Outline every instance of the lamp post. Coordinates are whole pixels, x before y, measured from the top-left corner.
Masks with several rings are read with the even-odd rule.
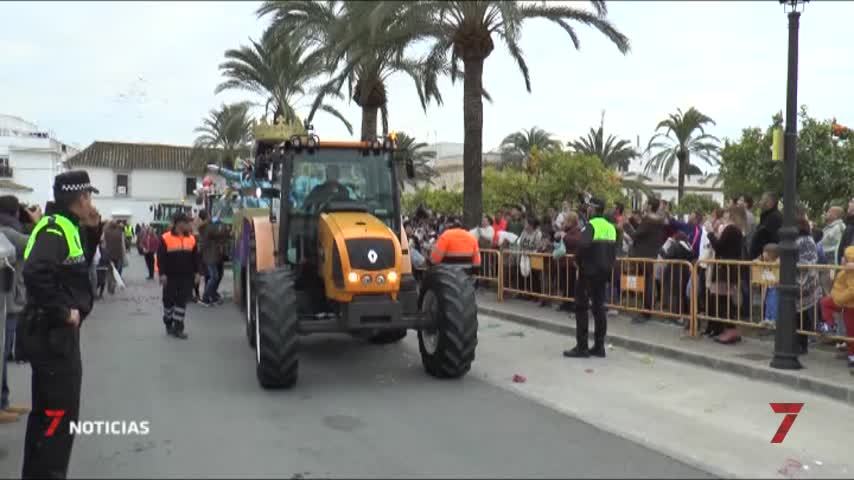
[[[797,188],[797,105],[798,55],[798,34],[800,13],[797,7],[803,7],[807,0],[779,0],[788,12],[788,66],[784,153],[783,227],[780,232],[781,270],[779,293],[779,315],[775,335],[774,356],[770,364],[772,368],[792,370],[803,368],[796,352],[796,336],[798,313],[796,309],[797,297],[800,293],[797,281],[797,257],[798,249],[796,243],[798,231],[795,216]]]

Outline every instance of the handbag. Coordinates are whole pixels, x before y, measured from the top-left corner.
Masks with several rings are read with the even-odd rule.
[[[554,246],[552,254],[552,258],[558,259],[564,257],[566,254],[565,242],[559,241],[558,242],[554,242]]]
[[[110,265],[112,270],[112,274],[117,286],[121,289],[125,289],[127,287],[126,286],[121,276],[113,263],[111,261]]]

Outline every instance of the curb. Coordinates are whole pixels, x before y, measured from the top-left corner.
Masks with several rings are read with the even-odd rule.
[[[841,386],[822,380],[808,378],[788,372],[726,359],[717,358],[687,350],[647,342],[608,333],[608,340],[611,344],[633,351],[672,359],[720,371],[731,373],[758,380],[779,384],[831,398],[854,406],[854,386]],[[524,316],[498,309],[478,305],[478,312],[504,320],[559,334],[574,336],[576,330],[573,326],[560,324],[547,320]]]

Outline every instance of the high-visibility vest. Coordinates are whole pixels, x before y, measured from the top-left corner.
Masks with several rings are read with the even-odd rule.
[[[28,258],[39,234],[43,230],[49,233],[62,237],[66,240],[68,248],[67,263],[77,263],[84,255],[81,242],[79,229],[70,219],[58,214],[48,216],[44,217],[37,223],[30,236],[24,252],[24,260]]]

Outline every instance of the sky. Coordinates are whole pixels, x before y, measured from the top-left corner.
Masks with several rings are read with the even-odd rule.
[[[579,24],[580,50],[575,50],[564,30],[545,20],[531,20],[523,28],[521,46],[531,72],[532,93],[526,91],[522,74],[499,40],[484,67],[484,85],[494,100],[484,104],[484,149],[494,149],[511,132],[538,126],[567,142],[597,127],[604,110],[606,132],[646,144],[659,121],[674,111],[693,106],[717,121],[708,133],[736,139],[744,127],[768,125],[773,114],[785,108],[787,49],[787,16],[776,0],[749,2],[608,1],[609,19],[631,40],[631,51],[625,56],[595,30]],[[192,145],[195,129],[211,109],[223,103],[259,99],[246,91],[213,92],[222,79],[218,67],[225,51],[259,38],[269,20],[256,17],[257,2],[5,2],[0,2],[0,113],[16,115],[54,132],[62,141],[85,147],[95,140]],[[854,125],[854,103],[849,85],[854,85],[854,66],[850,54],[850,21],[854,16],[854,2],[811,1],[801,17],[798,103],[820,118],[837,118],[841,124]],[[405,132],[425,142],[463,142],[462,84],[442,80],[444,104],[422,110],[410,78],[395,74],[388,83],[390,130]],[[348,131],[334,118],[318,112],[314,124],[320,138],[348,138]],[[358,132],[361,109],[343,100],[338,105]]]

